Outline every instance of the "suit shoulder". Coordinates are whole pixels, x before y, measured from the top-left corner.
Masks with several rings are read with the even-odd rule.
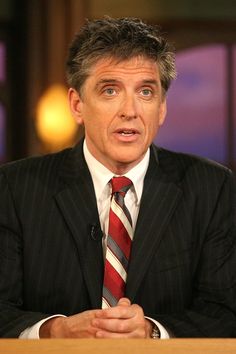
[[[191,178],[208,178],[223,179],[227,176],[232,175],[232,171],[227,167],[217,162],[210,159],[190,154],[171,151],[169,150],[157,147],[154,148],[158,157],[158,160],[160,165],[166,173],[168,175],[175,175],[175,177],[181,180],[187,176],[191,176]]]
[[[60,167],[63,163],[72,149],[70,148],[58,152],[49,154],[41,156],[29,157],[11,162],[5,164],[0,167],[0,173],[6,175],[8,179],[10,179],[22,176],[22,178],[25,176],[39,176],[43,177],[46,173],[48,175],[49,173],[55,175]]]

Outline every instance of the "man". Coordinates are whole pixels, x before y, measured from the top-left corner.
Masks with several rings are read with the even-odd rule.
[[[156,28],[136,19],[117,19],[105,18],[86,23],[72,43],[67,64],[70,109],[78,124],[84,125],[86,138],[75,147],[49,156],[28,159],[3,166],[0,172],[0,248],[0,332],[2,337],[38,338],[43,337],[143,338],[196,337],[234,337],[236,333],[236,312],[235,191],[233,176],[229,169],[204,159],[171,152],[152,145],[152,141],[166,117],[166,93],[175,74],[174,57],[170,47]],[[120,213],[117,221],[132,240],[126,261],[128,265],[121,275],[114,264],[111,282],[122,281],[117,298],[107,284],[109,261],[119,263],[111,250],[113,244],[111,238],[111,194],[119,196],[115,211]],[[129,187],[122,187],[122,193],[113,191],[113,179],[123,176],[130,181]],[[109,305],[109,295],[116,303]]]

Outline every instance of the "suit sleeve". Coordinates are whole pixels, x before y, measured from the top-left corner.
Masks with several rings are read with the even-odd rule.
[[[24,272],[24,265],[23,256],[24,248],[21,225],[17,217],[14,201],[12,197],[4,174],[0,171],[0,257],[0,337],[18,337],[22,331],[48,315],[24,310],[24,296],[23,292]]]
[[[159,321],[177,337],[236,337],[236,212],[236,199],[235,180],[232,174],[227,172],[224,182],[219,192],[206,229],[205,235],[200,235],[203,239],[201,250],[196,273],[192,281],[192,303],[180,313],[174,313],[163,315],[151,315]],[[203,201],[201,207],[207,209],[208,198],[210,198],[209,190],[202,198]]]

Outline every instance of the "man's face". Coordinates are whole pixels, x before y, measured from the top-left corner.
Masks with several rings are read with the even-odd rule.
[[[82,94],[79,95],[74,89],[70,89],[69,94],[70,105],[73,115],[79,124],[84,124],[86,141],[89,150],[94,157],[110,170],[118,174],[123,174],[140,162],[147,150],[165,118],[166,110],[166,101],[162,93],[159,72],[156,63],[149,59],[137,57],[117,63],[110,59],[102,59],[95,64],[91,69],[90,75],[86,80],[82,88]]]

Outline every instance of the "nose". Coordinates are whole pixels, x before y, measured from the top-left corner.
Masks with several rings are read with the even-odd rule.
[[[136,100],[135,96],[134,96],[130,94],[125,96],[121,105],[119,115],[122,118],[128,120],[132,119],[136,119],[138,116],[138,103]]]

